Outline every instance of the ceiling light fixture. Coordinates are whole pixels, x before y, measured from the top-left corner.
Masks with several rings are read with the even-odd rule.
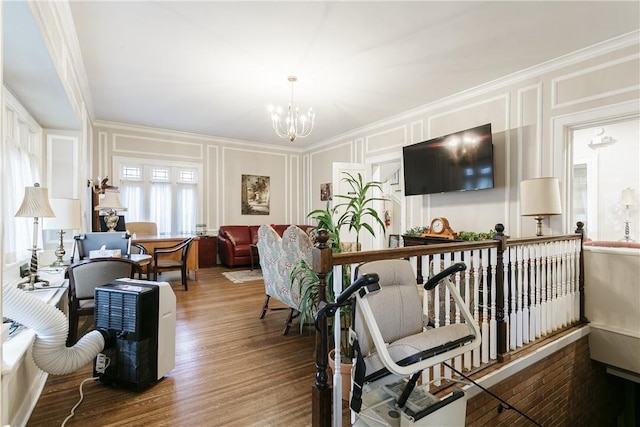
[[[277,135],[282,138],[287,138],[292,142],[297,138],[307,137],[313,129],[315,118],[315,111],[310,107],[306,115],[300,115],[298,107],[294,107],[293,100],[293,85],[297,80],[297,76],[289,76],[288,80],[291,84],[291,96],[284,125],[282,122],[280,115],[282,111],[280,107],[275,108],[269,105],[269,113],[272,121],[272,125]]]

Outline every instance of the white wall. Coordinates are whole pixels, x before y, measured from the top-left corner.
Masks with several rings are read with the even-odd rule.
[[[475,191],[406,197],[405,230],[418,225],[428,225],[432,217],[445,216],[455,231],[489,231],[497,222],[505,225],[507,234],[515,237],[535,235],[535,220],[519,216],[519,181],[544,176],[557,176],[561,183],[564,215],[544,221],[544,234],[572,232],[576,225],[567,220],[571,180],[570,135],[561,125],[559,134],[555,132],[561,119],[569,115],[601,109],[632,101],[638,104],[640,83],[640,69],[638,32],[581,51],[484,85],[337,137],[307,151],[309,184],[306,202],[309,210],[321,207],[317,190],[321,182],[326,182],[333,161],[373,162],[382,156],[401,158],[402,146],[491,122],[494,140],[495,164],[495,189]]]

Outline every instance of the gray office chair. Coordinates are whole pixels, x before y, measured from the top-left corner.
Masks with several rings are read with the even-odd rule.
[[[96,287],[106,284],[116,279],[125,278],[134,278],[135,274],[141,272],[138,264],[126,258],[95,258],[80,261],[71,265],[67,272],[69,279],[69,332],[67,340],[67,346],[71,346],[76,343],[79,317],[86,315],[94,315],[94,291]]]
[[[89,258],[91,251],[99,250],[103,245],[108,249],[120,249],[122,257],[129,254],[130,240],[131,236],[125,232],[92,232],[90,233],[84,233],[74,237],[75,241],[79,260]]]

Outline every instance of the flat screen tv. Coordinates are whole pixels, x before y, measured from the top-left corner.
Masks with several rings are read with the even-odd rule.
[[[403,147],[405,196],[460,191],[466,191],[493,188],[494,184],[493,149],[491,127],[491,123]]]

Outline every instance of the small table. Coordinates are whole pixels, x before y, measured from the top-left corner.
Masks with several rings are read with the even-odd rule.
[[[254,253],[255,251],[255,256],[258,256],[258,251],[257,244],[250,244],[250,255],[251,271],[255,270],[254,269]]]

